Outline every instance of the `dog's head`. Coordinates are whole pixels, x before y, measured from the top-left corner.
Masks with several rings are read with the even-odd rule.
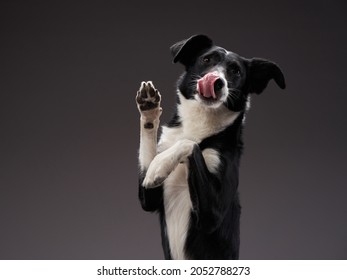
[[[178,88],[182,94],[186,99],[193,99],[209,107],[215,108],[219,107],[223,104],[231,110],[236,112],[244,110],[246,105],[248,94],[253,93],[260,94],[266,87],[269,81],[273,79],[281,89],[285,89],[285,80],[281,70],[274,62],[259,58],[246,59],[237,54],[215,45],[210,38],[204,35],[195,35],[185,40],[175,43],[170,49],[174,58],[173,63],[180,62],[185,66],[186,71],[179,80],[178,84]]]

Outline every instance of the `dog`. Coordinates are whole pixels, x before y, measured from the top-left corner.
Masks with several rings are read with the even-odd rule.
[[[268,60],[259,58],[248,59],[214,44],[208,36],[200,34],[176,43],[170,48],[174,63],[180,62],[186,69],[177,81],[177,104],[176,111],[171,120],[164,126],[158,142],[158,131],[162,110],[160,106],[161,96],[151,81],[142,82],[136,96],[137,107],[140,113],[139,182],[139,199],[144,210],[159,213],[162,243],[165,259],[238,259],[240,242],[240,218],[241,210],[238,191],[240,158],[243,148],[242,133],[245,115],[250,101],[250,94],[261,94],[272,78],[281,89],[285,89],[285,80],[282,72],[278,65]]]

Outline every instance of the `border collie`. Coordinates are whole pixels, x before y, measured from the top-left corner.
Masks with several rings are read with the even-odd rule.
[[[151,82],[142,82],[136,97],[137,106],[140,113],[139,182],[139,198],[144,211],[158,212],[160,217],[162,243],[165,259],[238,259],[240,238],[240,205],[238,192],[239,172],[239,164],[243,146],[242,136],[243,122],[249,101],[249,94],[260,94],[272,78],[281,89],[285,89],[285,80],[280,68],[273,62],[259,58],[247,59],[214,44],[210,38],[204,35],[196,35],[176,43],[170,48],[174,63],[179,62],[186,68],[177,83],[177,109],[171,121],[163,127],[159,142],[157,136],[162,108],[160,107],[161,95]]]

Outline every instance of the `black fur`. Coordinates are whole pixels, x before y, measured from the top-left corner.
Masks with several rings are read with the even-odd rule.
[[[253,93],[260,94],[272,78],[280,88],[285,89],[285,80],[279,67],[273,62],[258,58],[247,59],[214,45],[211,39],[204,35],[197,35],[172,45],[171,50],[175,62],[179,62],[184,65],[185,71],[178,81],[177,86],[184,97],[188,99],[193,99],[196,92],[196,83],[192,82],[198,77],[203,77],[213,67],[217,66],[225,70],[225,74],[228,85],[229,97],[222,105],[235,112],[241,112],[236,120],[222,131],[203,140],[195,145],[192,153],[188,159],[188,181],[190,197],[192,204],[189,227],[185,247],[186,257],[192,259],[239,259],[240,229],[240,216],[241,210],[238,191],[239,175],[239,165],[243,147],[242,134],[243,122],[248,94]],[[166,232],[166,226],[163,196],[163,184],[151,189],[144,188],[142,183],[146,173],[141,173],[139,184],[139,196],[143,209],[147,211],[158,211],[160,216],[162,241],[165,258],[171,259],[170,247]],[[221,165],[216,173],[210,173],[207,167],[201,151],[207,148],[212,148],[219,152]],[[182,124],[177,112],[167,126],[172,127],[178,127]],[[211,101],[206,100],[206,104]]]

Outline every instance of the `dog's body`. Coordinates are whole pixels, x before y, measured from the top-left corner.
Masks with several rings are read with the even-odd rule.
[[[250,93],[262,93],[270,79],[274,79],[280,88],[285,88],[284,78],[280,69],[272,62],[262,59],[245,59],[236,54],[214,45],[208,37],[203,35],[197,35],[177,43],[170,48],[176,62],[181,62],[185,67],[185,71],[178,81],[178,94],[177,111],[168,125],[163,127],[160,139],[157,144],[157,134],[161,112],[160,103],[161,96],[151,82],[143,82],[136,99],[141,118],[139,161],[140,169],[139,196],[143,210],[160,212],[162,243],[166,259],[239,259],[239,241],[240,206],[238,192],[239,163],[242,150],[242,133],[243,121]]]

